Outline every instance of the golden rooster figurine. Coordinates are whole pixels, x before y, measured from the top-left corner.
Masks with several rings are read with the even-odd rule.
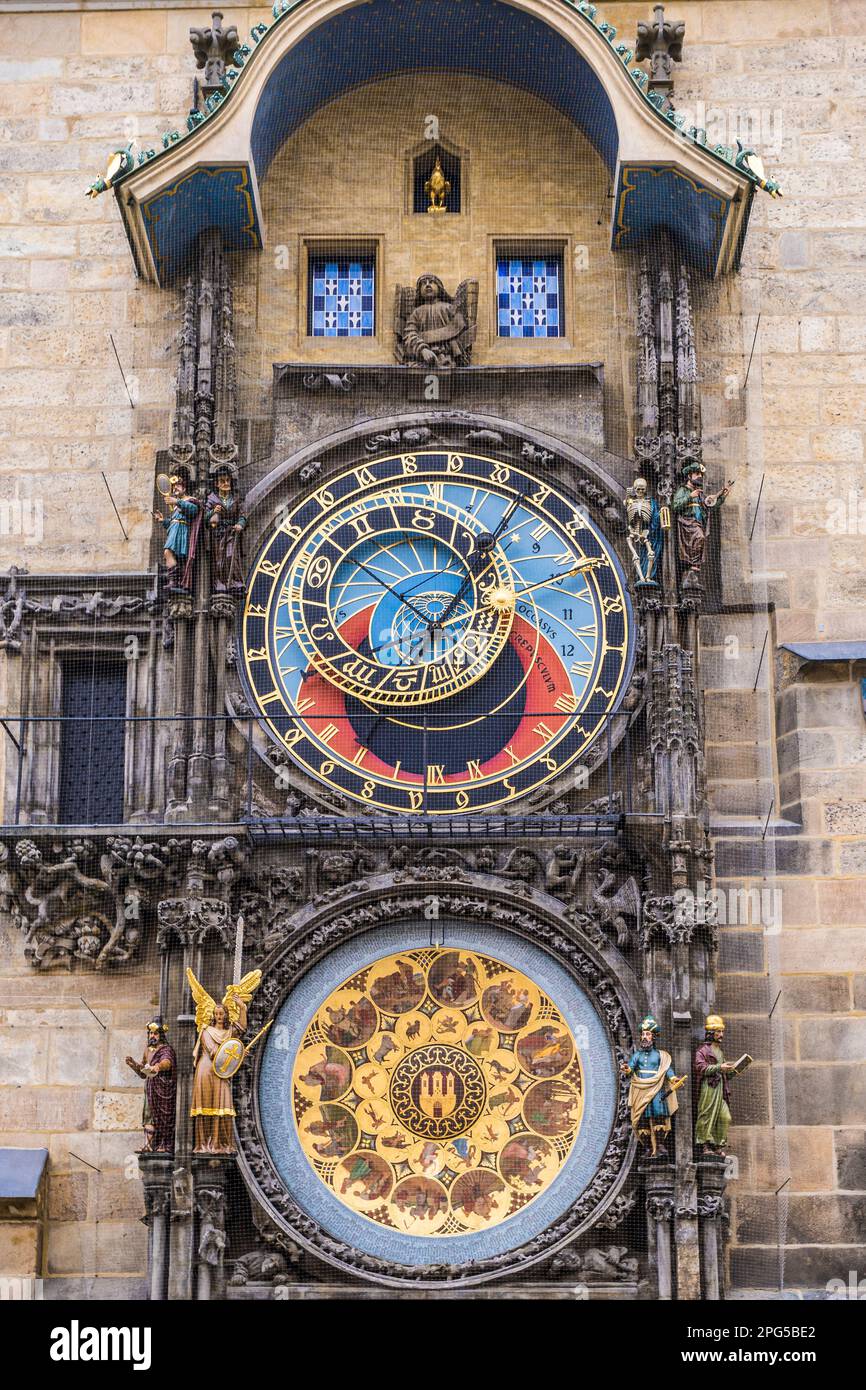
[[[425,183],[424,191],[431,201],[426,211],[432,214],[448,212],[445,203],[445,198],[451,191],[451,183],[445,178],[440,156],[437,155],[432,173]]]

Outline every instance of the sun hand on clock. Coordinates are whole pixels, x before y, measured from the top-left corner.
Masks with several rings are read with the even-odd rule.
[[[498,610],[508,609],[513,606],[517,599],[534,590],[543,587],[560,579],[586,572],[605,563],[601,558],[588,557],[578,562],[567,570],[556,572],[542,579],[516,589],[510,589],[503,586],[489,589],[484,597],[484,604]]]

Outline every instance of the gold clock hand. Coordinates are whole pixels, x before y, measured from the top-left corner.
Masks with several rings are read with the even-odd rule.
[[[488,606],[501,610],[511,607],[517,599],[527,593],[544,586],[558,579],[571,576],[588,571],[604,563],[601,558],[594,557],[582,560],[568,570],[552,574],[543,579],[524,586],[519,589],[511,590],[504,587],[499,587],[489,590],[485,596],[484,601]]]
[[[516,495],[506,510],[492,535],[490,549],[505,529],[511,517],[520,503],[524,500],[526,493],[523,491]],[[443,622],[447,619],[461,600],[472,581],[473,576],[470,572],[466,577],[443,615]],[[492,566],[492,557],[477,577],[479,578]]]

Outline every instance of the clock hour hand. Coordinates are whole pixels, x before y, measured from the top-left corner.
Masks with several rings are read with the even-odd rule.
[[[422,613],[406,598],[390,585],[379,575],[360,560],[353,558],[352,563],[370,575],[378,584],[396,597],[401,603],[406,605],[426,625],[429,621],[428,616]]]
[[[524,491],[520,491],[513,499],[500,520],[494,532],[490,534],[482,553],[489,553],[496,541],[501,536],[512,516],[526,495]],[[451,603],[444,612],[439,625],[445,622],[462,599],[471,582],[473,577],[470,573],[464,580]],[[483,574],[489,566],[490,561],[481,572]]]

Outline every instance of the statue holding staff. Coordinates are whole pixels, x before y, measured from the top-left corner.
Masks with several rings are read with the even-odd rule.
[[[241,537],[248,521],[241,511],[241,501],[234,489],[233,471],[226,465],[219,465],[212,475],[213,486],[206,499],[205,522],[210,534],[212,587],[215,592],[242,592],[244,588],[244,570]]]
[[[145,1094],[143,1112],[143,1126],[145,1142],[141,1152],[174,1153],[176,1116],[175,1107],[177,1084],[176,1058],[173,1048],[168,1044],[165,1026],[160,1018],[147,1024],[147,1043],[140,1063],[130,1056],[125,1057],[126,1064],[145,1082]]]

